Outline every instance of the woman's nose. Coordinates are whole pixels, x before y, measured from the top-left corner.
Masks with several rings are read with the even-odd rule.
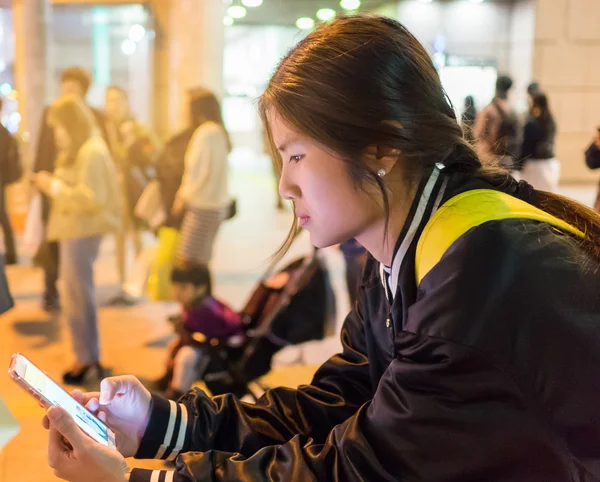
[[[294,182],[290,175],[289,171],[284,168],[282,171],[281,176],[279,182],[279,192],[282,197],[286,200],[294,201],[299,197],[300,193],[299,187],[296,182]]]

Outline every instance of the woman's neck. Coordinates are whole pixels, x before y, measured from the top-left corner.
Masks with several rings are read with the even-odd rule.
[[[356,240],[379,262],[388,267],[392,265],[395,248],[399,236],[405,224],[417,191],[419,182],[415,182],[408,186],[404,191],[404,195],[398,196],[395,200],[390,196],[390,210],[386,233],[386,221],[384,214],[362,232],[356,236]]]

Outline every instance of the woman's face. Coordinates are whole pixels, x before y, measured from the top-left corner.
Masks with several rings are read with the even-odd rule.
[[[71,139],[67,131],[62,124],[56,124],[54,127],[54,131],[55,141],[57,148],[62,151],[67,150],[71,147]]]
[[[309,231],[313,245],[321,248],[343,242],[360,235],[384,216],[383,209],[377,201],[377,188],[364,191],[355,187],[347,171],[346,163],[312,139],[295,132],[277,115],[269,115],[269,123],[275,144],[282,158],[282,173],[279,186],[279,191],[283,197],[294,202],[296,214],[302,227]]]
[[[125,120],[129,115],[129,106],[127,97],[123,93],[116,89],[110,89],[106,91],[105,109],[107,116],[112,122],[119,123]]]

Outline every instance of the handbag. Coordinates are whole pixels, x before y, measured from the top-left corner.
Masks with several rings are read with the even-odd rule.
[[[161,227],[158,234],[159,242],[155,248],[150,265],[150,271],[147,284],[148,296],[152,301],[169,301],[173,299],[170,277],[174,262],[179,241],[180,235],[179,231],[171,228]]]
[[[134,213],[136,217],[147,223],[152,230],[156,230],[166,223],[167,215],[162,198],[159,181],[153,179],[146,187],[139,198],[138,202],[135,206]]]
[[[42,244],[44,236],[42,196],[41,194],[36,192],[31,199],[26,219],[24,235],[24,252],[34,255],[39,249]]]
[[[234,218],[237,214],[237,199],[233,198],[228,205],[225,210],[225,215],[224,220],[230,220]]]

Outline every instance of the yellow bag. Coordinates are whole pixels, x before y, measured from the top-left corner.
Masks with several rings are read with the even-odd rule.
[[[147,289],[149,298],[154,301],[168,301],[173,300],[170,277],[179,241],[180,234],[178,230],[172,228],[164,227],[159,230],[158,236],[160,241],[155,249],[151,263]]]

